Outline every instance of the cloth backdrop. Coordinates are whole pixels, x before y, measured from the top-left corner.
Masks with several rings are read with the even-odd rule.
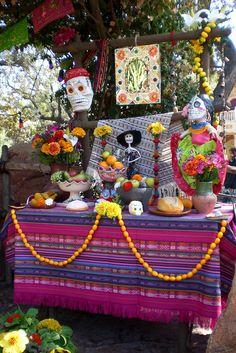
[[[115,119],[101,120],[98,122],[98,126],[105,125],[111,126],[113,130],[111,135],[109,135],[107,139],[108,145],[112,149],[113,153],[120,149],[121,154],[123,156],[125,148],[118,143],[116,139],[119,134],[128,130],[139,130],[142,135],[141,143],[135,147],[141,152],[141,158],[137,161],[137,165],[141,174],[148,177],[153,176],[153,165],[154,161],[153,156],[154,147],[152,135],[146,131],[148,125],[159,120],[167,130],[162,133],[159,147],[161,155],[159,159],[159,168],[160,186],[159,190],[162,196],[175,195],[177,187],[173,179],[173,175],[171,159],[170,142],[171,135],[175,132],[179,132],[183,131],[182,125],[180,121],[172,123],[171,122],[172,113],[161,114],[121,119]],[[90,160],[87,172],[91,174],[95,177],[98,177],[97,171],[98,164],[101,160],[101,154],[102,148],[101,143],[101,139],[95,137]]]

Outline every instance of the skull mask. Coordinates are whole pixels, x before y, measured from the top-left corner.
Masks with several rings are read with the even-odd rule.
[[[129,208],[129,213],[133,215],[139,216],[142,215],[143,211],[143,206],[141,202],[139,201],[132,201],[131,203],[130,201]]]
[[[68,71],[65,77],[66,88],[68,99],[72,107],[73,112],[86,111],[91,107],[93,96],[93,92],[90,79],[89,78],[89,74],[87,70],[82,68],[76,68]]]
[[[207,118],[207,110],[205,104],[202,99],[197,96],[194,96],[189,103],[188,108],[188,119],[189,121],[193,121],[200,120],[204,118]]]

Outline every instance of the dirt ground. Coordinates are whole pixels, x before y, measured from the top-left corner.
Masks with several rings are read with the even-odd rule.
[[[74,333],[73,337],[75,343],[78,347],[78,353],[178,353],[177,345],[179,333],[179,329],[178,325],[167,325],[159,323],[147,322],[134,319],[125,319],[115,318],[111,316],[98,315],[58,308],[52,312],[47,308],[40,308],[40,317],[45,318],[53,315],[61,324],[68,325],[73,329]],[[191,348],[190,352],[195,353],[205,353],[210,331],[194,327],[191,339]],[[12,285],[7,285],[3,282],[0,282],[0,315],[17,307],[13,304],[13,289]]]

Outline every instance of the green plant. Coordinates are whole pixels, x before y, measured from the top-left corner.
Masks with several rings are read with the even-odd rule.
[[[57,320],[51,318],[42,320],[38,320],[38,310],[34,308],[31,308],[25,313],[19,308],[12,313],[8,313],[0,317],[0,353],[53,353],[60,352],[75,353],[76,348],[71,339],[73,331],[70,327],[61,325]]]

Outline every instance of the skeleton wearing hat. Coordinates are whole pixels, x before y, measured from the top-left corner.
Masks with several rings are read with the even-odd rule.
[[[125,155],[126,161],[128,165],[127,170],[127,178],[130,179],[135,174],[139,173],[139,171],[135,163],[137,161],[141,158],[141,154],[140,153],[134,146],[138,145],[141,141],[141,132],[137,130],[130,130],[124,132],[117,136],[117,140],[122,146],[126,147],[125,151]]]
[[[64,81],[65,81],[68,99],[71,105],[74,112],[86,111],[90,109],[92,102],[93,96],[93,92],[91,82],[89,78],[89,73],[86,69],[82,68],[75,68],[67,71]]]

